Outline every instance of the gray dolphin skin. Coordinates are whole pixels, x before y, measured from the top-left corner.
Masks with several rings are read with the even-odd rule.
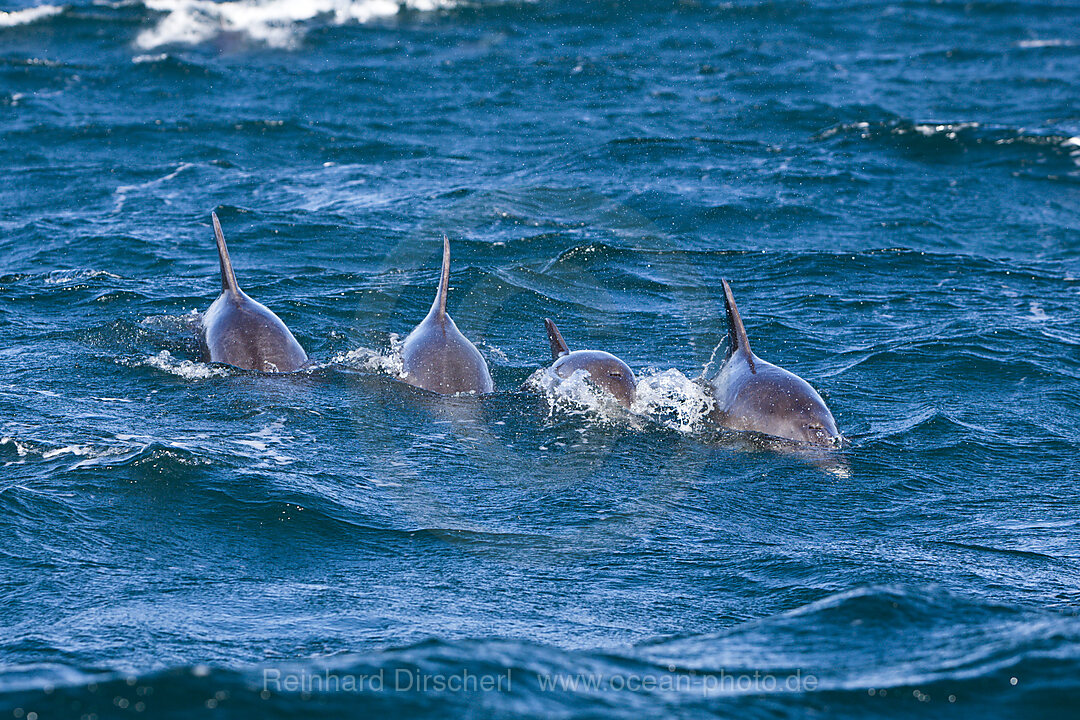
[[[405,339],[402,350],[404,380],[412,385],[438,394],[477,393],[493,392],[493,383],[486,361],[473,344],[462,334],[446,311],[450,266],[449,239],[443,236],[443,260],[440,280],[435,299],[428,314]]]
[[[721,426],[740,431],[749,431],[820,446],[837,446],[842,440],[832,414],[818,393],[803,378],[757,357],[752,351],[730,287],[726,280],[722,280],[729,327],[728,348],[724,364],[709,384],[715,403],[711,418]]]
[[[243,369],[265,372],[292,372],[301,368],[308,360],[306,353],[286,326],[273,312],[244,293],[238,286],[218,217],[212,212],[212,217],[221,266],[222,293],[202,316],[199,331],[204,361],[227,364]]]
[[[584,370],[589,374],[590,381],[614,396],[620,405],[629,409],[635,400],[637,383],[635,376],[627,364],[617,357],[607,352],[587,350],[570,351],[554,321],[545,318],[545,324],[549,338],[554,363],[551,368],[560,378],[569,378],[575,371]]]

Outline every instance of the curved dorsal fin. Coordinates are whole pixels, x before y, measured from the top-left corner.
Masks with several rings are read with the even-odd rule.
[[[216,241],[218,249],[221,272],[222,286],[222,290],[239,294],[240,290],[231,264],[231,261],[220,224],[216,212],[212,212],[212,217]]]
[[[559,330],[552,320],[545,318],[544,322],[549,338],[553,360],[558,358],[570,352]]]
[[[446,314],[446,306],[450,269],[450,254],[449,241],[448,237],[444,233],[443,240],[443,258],[440,279],[436,296],[428,315],[433,315],[440,319],[445,318]]]
[[[753,353],[750,347],[744,326],[736,305],[731,289],[726,279],[722,279],[728,323],[728,334],[729,344],[727,354],[728,358],[739,352],[743,352],[752,373],[756,373]]]

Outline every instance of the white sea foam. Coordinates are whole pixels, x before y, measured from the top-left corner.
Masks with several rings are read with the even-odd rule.
[[[148,54],[138,55],[132,58],[132,62],[135,64],[139,64],[156,62],[160,62],[168,59],[168,53],[161,53],[159,54]]]
[[[1031,302],[1029,306],[1030,314],[1025,319],[1035,322],[1042,322],[1050,319],[1039,303],[1035,302]]]
[[[54,449],[47,451],[42,454],[42,459],[47,459],[68,454],[83,456],[89,455],[93,449],[87,446],[73,445],[63,447]]]
[[[30,446],[23,442],[11,437],[6,436],[0,439],[0,446],[11,444],[14,446],[19,457],[25,457],[31,450]]]
[[[1064,39],[1030,39],[1017,42],[1017,47],[1024,49],[1033,49],[1053,47],[1071,47],[1075,44],[1073,41]]]
[[[937,124],[917,124],[913,126],[913,130],[926,137],[932,137],[938,135],[943,135],[949,139],[956,139],[958,133],[965,130],[974,129],[979,128],[979,123],[975,122],[961,122],[959,123]],[[895,132],[898,134],[905,132],[898,128]]]
[[[62,270],[50,272],[43,282],[47,285],[65,285],[81,281],[100,277],[104,277],[112,279],[121,279],[119,275],[114,274],[107,271],[83,269],[81,270]]]
[[[1080,136],[1073,136],[1062,141],[1061,146],[1069,152],[1070,157],[1074,159],[1075,164],[1080,165]]]
[[[282,452],[281,449],[290,441],[294,440],[294,436],[284,433],[285,419],[281,418],[265,426],[261,429],[234,440],[237,444],[242,445],[255,451],[254,458],[260,461],[263,466],[278,465],[286,465],[296,462],[296,458]]]
[[[189,380],[199,380],[214,377],[223,377],[229,375],[225,369],[204,363],[187,360],[179,360],[173,357],[169,351],[163,350],[156,355],[141,361],[140,365],[152,367]]]
[[[134,192],[139,192],[156,189],[166,184],[184,172],[197,166],[191,163],[181,162],[176,169],[161,177],[141,183],[132,185],[122,185],[115,188],[114,193],[116,201],[114,211],[118,213],[122,210],[128,195]],[[179,195],[180,189],[176,189],[164,194],[160,197],[166,205],[171,204],[171,199]]]
[[[72,444],[64,446],[49,448],[21,441],[8,435],[0,439],[0,446],[13,444],[19,457],[24,458],[30,455],[40,456],[44,461],[69,455],[84,458],[71,467],[75,468],[93,461],[93,459],[104,454],[108,454],[108,450],[103,451],[88,445]],[[25,460],[5,462],[5,465],[22,464]]]
[[[64,7],[45,4],[38,6],[15,11],[0,11],[0,27],[13,27],[32,23],[44,18],[55,15],[63,11]]]
[[[297,44],[305,31],[304,22],[323,17],[337,25],[353,22],[363,23],[375,19],[395,16],[402,8],[417,11],[431,11],[455,6],[457,0],[330,0],[230,0],[222,3],[209,0],[144,0],[147,8],[164,13],[155,26],[140,33],[135,43],[146,50],[170,44],[198,44],[225,32],[239,33],[273,47],[290,48]]]

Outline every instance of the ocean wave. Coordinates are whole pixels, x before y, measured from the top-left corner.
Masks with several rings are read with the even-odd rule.
[[[9,435],[0,438],[0,458],[8,457],[4,465],[22,464],[29,460],[56,461],[66,466],[68,472],[82,469],[135,467],[162,462],[188,467],[209,464],[208,454],[212,451],[202,439],[182,437],[164,440],[155,440],[147,436],[122,433],[74,442],[57,441],[46,438]],[[234,440],[230,455],[277,465],[288,464],[278,449],[283,440],[269,435],[265,441],[260,440],[268,430],[260,431]],[[97,401],[110,399],[92,398]]]
[[[5,461],[4,465],[9,465],[23,462],[22,458],[25,458],[31,454],[40,455],[45,451],[38,448],[35,442],[21,439],[10,436],[4,436],[0,438],[0,456],[6,455],[10,459]]]
[[[297,463],[298,459],[290,448],[302,441],[311,441],[303,433],[286,430],[286,420],[281,418],[264,424],[257,430],[223,438],[206,435],[195,436],[182,434],[156,439],[149,436],[123,433],[95,438],[91,441],[62,444],[45,440],[7,435],[0,438],[0,459],[5,460],[4,465],[23,464],[29,459],[56,460],[68,463],[68,471],[97,469],[112,470],[120,468],[149,466],[161,472],[212,464],[215,457],[225,456],[248,470],[276,469]]]
[[[837,124],[818,133],[814,139],[821,141],[833,139],[848,141],[854,138],[889,143],[933,162],[948,161],[955,153],[978,152],[986,155],[983,164],[1014,164],[1034,154],[1045,160],[1056,158],[1068,161],[1072,167],[1064,170],[1069,173],[1076,166],[1080,166],[1080,137],[1051,130],[1043,132],[990,125],[978,122],[918,122],[900,119],[881,121],[864,121]],[[965,158],[965,163],[970,163],[973,158]]]
[[[28,523],[37,524],[48,519],[61,518],[68,522],[85,520],[88,516],[72,502],[73,493],[61,493],[20,485],[11,485],[0,490],[0,512],[3,516],[3,524],[11,526],[23,525]],[[10,546],[5,550],[16,550],[16,546]]]
[[[5,448],[0,453],[0,457],[6,454],[10,459],[5,461],[4,465],[22,464],[26,458],[36,457],[42,460],[77,460],[72,468],[78,467],[88,461],[117,451],[113,449],[83,442],[75,442],[63,444],[57,444],[37,439],[20,438],[8,435],[0,438],[0,448]]]
[[[1039,658],[1047,643],[1080,661],[1080,626],[1076,618],[984,603],[950,593],[938,587],[869,586],[842,592],[775,616],[737,626],[718,634],[663,641],[646,648],[646,655],[659,663],[670,663],[700,671],[723,668],[735,671],[750,669],[819,668],[826,662],[830,669],[822,679],[824,688],[854,689],[907,687],[950,679],[960,682],[1000,674],[1004,669],[1014,673],[1028,661]],[[903,648],[902,657],[881,655],[882,646]],[[843,662],[836,662],[836,647],[843,646]]]
[[[66,7],[46,4],[20,10],[10,11],[0,11],[0,28],[5,27],[12,27],[30,24],[42,19],[56,15],[64,11]]]
[[[225,33],[240,33],[254,41],[278,48],[293,48],[299,43],[306,29],[304,23],[321,17],[336,25],[352,22],[364,23],[376,19],[393,17],[403,10],[426,12],[455,7],[457,0],[229,0],[222,2],[207,0],[144,0],[148,9],[164,14],[153,28],[145,30],[136,37],[136,44],[143,49],[152,49],[171,44],[199,44]]]
[[[113,280],[121,280],[121,276],[103,270],[81,269],[61,270],[49,272],[43,279],[44,285],[58,285],[70,288],[77,286],[81,289],[89,287],[84,281],[100,278],[105,278]]]
[[[890,716],[935,700],[942,707],[979,711],[1009,705],[1061,714],[1078,688],[1075,671],[1080,663],[1080,626],[1076,618],[1048,611],[1031,611],[982,603],[930,587],[871,586],[831,595],[786,613],[737,625],[723,632],[650,642],[617,650],[571,650],[524,639],[430,640],[407,646],[329,657],[224,665],[191,664],[146,673],[102,672],[100,668],[60,666],[46,672],[11,666],[0,675],[0,702],[9,707],[19,705],[44,717],[54,711],[114,714],[117,707],[163,716],[215,709],[239,717],[312,713],[351,716],[385,712],[418,717],[452,714],[482,705],[487,717],[656,717],[716,711],[718,701],[738,717],[804,716],[811,707],[831,716],[862,717],[877,710]],[[496,692],[456,692],[420,684],[447,677],[502,678]]]

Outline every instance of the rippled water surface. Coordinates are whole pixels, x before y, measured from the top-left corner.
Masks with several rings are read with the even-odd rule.
[[[911,714],[1069,716],[1080,698],[1080,463],[1080,5],[1069,1],[961,2],[490,2],[346,0],[133,0],[46,5],[17,0],[0,10],[0,684],[0,718],[354,715],[517,717],[891,717]],[[726,333],[720,278],[731,280],[756,353],[805,377],[826,397],[850,443],[833,454],[792,453],[711,428],[698,378],[716,371]],[[219,213],[243,288],[284,318],[316,363],[295,376],[264,376],[202,363],[192,328],[221,288],[209,216]],[[444,232],[454,248],[450,313],[491,364],[495,395],[439,399],[397,381],[399,342],[431,306]],[[638,404],[626,413],[577,383],[554,387],[535,371],[551,362],[542,318],[555,318],[571,347],[605,349],[625,359],[641,379]],[[507,680],[496,690],[421,687],[404,679],[471,676]],[[328,678],[384,678],[384,685],[330,686]]]

